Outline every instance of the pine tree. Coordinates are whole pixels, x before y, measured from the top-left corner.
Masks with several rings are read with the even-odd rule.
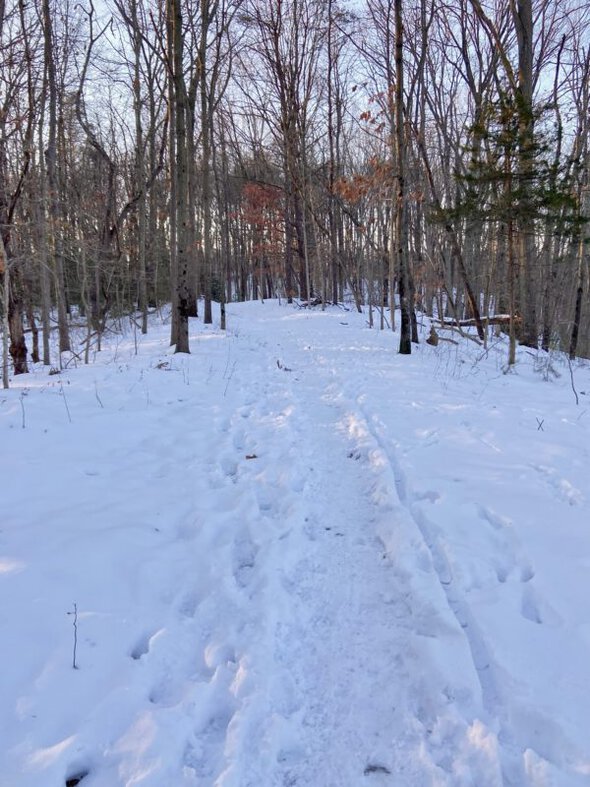
[[[529,110],[518,94],[501,90],[496,99],[485,104],[478,121],[470,130],[471,147],[466,148],[470,158],[467,170],[456,174],[461,190],[461,195],[454,209],[445,214],[458,221],[468,218],[495,224],[505,237],[508,263],[509,332],[510,336],[509,365],[515,364],[516,341],[521,320],[521,300],[518,285],[524,263],[520,253],[524,233],[533,233],[533,244],[540,235],[539,228],[548,224],[561,234],[576,237],[583,221],[570,187],[572,171],[551,157],[552,135],[544,129],[544,119],[550,107],[546,105]]]

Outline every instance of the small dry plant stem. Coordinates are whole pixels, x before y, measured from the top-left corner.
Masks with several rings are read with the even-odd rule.
[[[66,614],[73,615],[73,647],[72,668],[76,670],[78,669],[77,660],[77,632],[78,628],[77,624],[78,620],[77,605],[74,601],[73,606],[73,611]]]

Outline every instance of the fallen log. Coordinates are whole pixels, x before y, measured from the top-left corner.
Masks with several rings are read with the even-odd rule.
[[[476,327],[477,323],[473,318],[458,320],[450,318],[440,320],[441,326]],[[509,325],[510,321],[510,315],[502,314],[482,318],[482,323],[489,325]],[[519,316],[515,316],[514,321],[517,325],[522,322],[522,318]]]

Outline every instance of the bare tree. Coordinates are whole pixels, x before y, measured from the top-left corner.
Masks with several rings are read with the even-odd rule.
[[[15,213],[29,172],[32,158],[35,109],[31,72],[32,55],[30,45],[30,21],[26,15],[22,1],[17,8],[13,7],[7,14],[4,2],[0,7],[0,50],[6,57],[0,68],[4,98],[0,113],[0,232],[2,236],[2,244],[4,300],[6,307],[5,323],[10,334],[9,351],[13,361],[14,373],[20,374],[28,371],[23,315],[23,280],[20,263],[12,249]],[[15,148],[18,165],[11,189],[9,169],[9,149],[11,145]],[[22,104],[21,96],[26,96]],[[22,41],[23,49],[19,50]]]
[[[175,230],[176,278],[174,282],[176,322],[173,340],[175,344],[175,352],[189,353],[189,300],[189,253],[187,247],[188,209],[188,174],[186,118],[187,108],[187,99],[184,72],[184,36],[181,0],[167,0],[168,22],[171,34],[169,57],[171,73],[170,77],[171,93],[174,104],[174,131],[175,159],[174,163],[176,196],[175,204],[170,206],[174,213]]]
[[[58,93],[56,75],[52,11],[49,0],[43,0],[42,11],[44,42],[44,61],[48,100],[48,115],[47,146],[45,152],[47,187],[49,191],[49,238],[50,256],[54,260],[59,338],[59,353],[71,350],[67,320],[63,260],[63,248],[60,225],[60,211],[58,203],[57,158],[57,109]]]

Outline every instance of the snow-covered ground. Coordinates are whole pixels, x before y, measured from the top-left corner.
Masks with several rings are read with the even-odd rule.
[[[367,328],[366,316],[336,308],[310,311],[269,302],[230,305],[228,333],[193,323],[191,356],[171,354],[167,327],[156,318],[147,337],[115,336],[93,364],[50,375],[40,366],[0,394],[0,786],[5,787],[119,787],[264,787],[589,786],[590,782],[590,365],[573,365],[577,405],[567,362],[521,350],[515,374],[504,374],[505,345],[485,351],[471,342],[419,345],[410,358],[397,355],[397,337]]]

